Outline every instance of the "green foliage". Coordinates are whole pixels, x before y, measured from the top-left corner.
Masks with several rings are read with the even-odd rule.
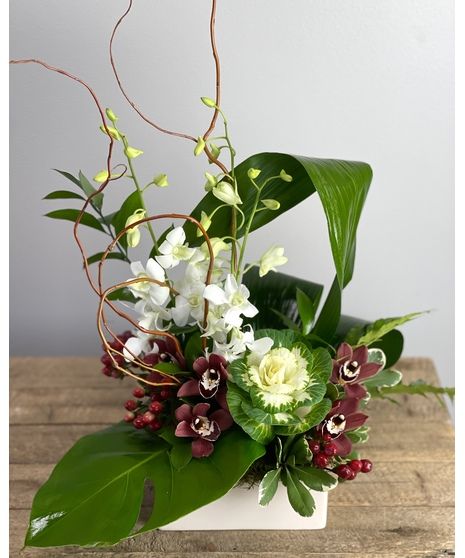
[[[313,322],[318,304],[317,300],[316,305],[309,296],[299,288],[297,286],[296,291],[296,300],[299,314],[302,324],[302,332],[305,336],[310,332]]]
[[[380,319],[364,327],[359,326],[352,329],[346,334],[346,341],[353,346],[358,345],[371,345],[385,336],[385,335],[406,322],[410,321],[423,314],[423,312],[416,312],[400,317]]]
[[[82,196],[74,192],[65,190],[58,190],[52,192],[48,194],[43,198],[44,200],[65,199],[75,199],[86,200]]]
[[[254,329],[260,329],[265,327],[278,329],[282,328],[283,319],[287,328],[301,327],[296,299],[296,290],[298,289],[310,299],[316,301],[320,299],[324,286],[278,272],[271,272],[263,277],[259,277],[258,268],[253,268],[245,274],[243,281],[250,291],[250,301],[259,309],[259,313],[249,321]]]
[[[379,372],[374,376],[364,381],[363,384],[366,389],[372,389],[382,387],[391,387],[397,385],[402,379],[402,373],[396,370],[392,369],[384,369]]]
[[[143,201],[140,192],[136,190],[127,197],[120,208],[113,217],[112,221],[112,225],[114,228],[116,236],[124,229],[128,218],[138,209],[143,208]],[[127,239],[125,234],[119,240],[119,242],[123,248],[127,249]]]
[[[264,448],[236,428],[223,433],[215,444],[215,450],[209,458],[187,460],[186,453],[174,456],[171,445],[161,438],[143,431],[135,431],[131,425],[120,424],[84,437],[63,457],[34,499],[26,542],[26,546],[58,546],[76,544],[82,546],[111,545],[131,535],[139,514],[146,479],[150,479],[155,489],[155,505],[151,515],[139,532],[147,531],[164,525],[222,496],[232,488],[254,461],[264,454]]]
[[[81,211],[77,209],[63,209],[59,210],[56,210],[48,213],[44,216],[55,219],[71,221],[75,223],[81,213]],[[81,217],[80,224],[93,228],[102,232],[105,232],[102,226],[95,216],[89,213],[84,212]]]
[[[119,252],[111,252],[106,255],[106,260],[116,260],[127,261],[127,259],[124,254],[123,254]],[[103,252],[99,252],[87,258],[87,264],[90,265],[94,263],[100,262],[104,254]]]
[[[447,395],[451,401],[455,396],[455,388],[434,386],[430,384],[428,384],[421,380],[417,380],[409,384],[399,383],[390,387],[368,387],[368,390],[372,398],[384,398],[388,399],[393,395],[400,395],[404,394],[411,395],[419,395],[423,396],[432,395],[436,396],[439,401],[442,402],[441,395]]]
[[[121,288],[117,289],[110,293],[107,297],[108,300],[116,300],[128,302],[135,304],[138,300],[133,294],[126,286]]]
[[[267,505],[271,501],[275,494],[277,490],[280,476],[281,472],[281,468],[277,468],[267,472],[261,481],[259,487],[259,504],[263,506]]]
[[[362,426],[354,430],[345,433],[348,438],[355,444],[362,443],[366,443],[369,438],[369,433],[370,427],[366,426]]]

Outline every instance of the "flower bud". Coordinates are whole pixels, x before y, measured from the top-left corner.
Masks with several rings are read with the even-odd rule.
[[[138,226],[128,229],[126,234],[128,246],[133,248],[137,246],[140,242],[141,234]],[[135,211],[132,215],[128,217],[125,224],[125,228],[138,221],[144,218],[146,214],[145,210],[141,208]]]
[[[103,170],[99,172],[93,177],[93,180],[98,183],[104,183],[108,178],[108,172],[107,170]],[[119,175],[115,175],[111,174],[110,177],[110,179],[115,177]]]
[[[118,130],[113,127],[109,126],[108,125],[106,130],[105,128],[106,127],[102,125],[101,124],[100,129],[103,133],[107,134],[107,130],[108,130],[108,134],[114,139],[118,141],[121,140],[121,137],[118,131]]]
[[[218,182],[216,177],[210,173],[209,172],[205,172],[205,176],[207,180],[207,182],[205,185],[205,190],[207,191],[211,191],[213,187],[215,187],[216,186]]]
[[[276,266],[281,266],[288,262],[288,258],[284,256],[284,248],[279,246],[273,246],[268,250],[264,253],[260,260],[259,276],[262,277],[270,271],[276,271]]]
[[[274,211],[279,209],[280,207],[280,202],[274,199],[264,199],[262,200],[261,200],[264,206],[268,209]]]
[[[216,106],[216,105],[215,101],[208,97],[201,97],[201,102],[202,100],[203,104],[210,108],[215,108]]]
[[[169,186],[168,178],[166,174],[159,174],[153,179],[153,183],[157,186],[161,188],[163,188]]]
[[[280,173],[280,177],[283,181],[287,182],[291,182],[293,181],[293,177],[285,172],[284,168]]]
[[[142,154],[143,154],[143,151],[129,146],[127,146],[124,152],[126,156],[130,159],[136,158]]]
[[[118,119],[118,118],[114,113],[111,108],[107,108],[106,111],[105,111],[108,118],[112,123],[115,123]]]
[[[205,139],[204,141],[203,137],[198,137],[197,143],[195,148],[194,151],[194,155],[197,156],[198,156],[204,151],[205,147]]]
[[[250,168],[247,172],[248,177],[252,180],[256,179],[259,175],[260,175],[261,171],[260,169]]]
[[[213,159],[217,159],[218,158],[220,154],[220,150],[213,142],[209,142],[210,149]]]
[[[237,205],[242,204],[242,201],[231,184],[223,181],[216,185],[212,190],[213,195],[218,199],[224,202],[225,204],[233,206]]]
[[[211,225],[212,222],[209,216],[203,211],[201,213],[201,218],[200,223],[206,231],[208,230]],[[203,236],[203,234],[200,228],[197,228],[197,234],[196,232],[197,237],[199,237]]]

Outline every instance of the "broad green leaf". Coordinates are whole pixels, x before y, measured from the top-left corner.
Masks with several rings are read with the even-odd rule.
[[[271,310],[281,321],[283,325],[287,328],[297,332],[300,331],[298,325],[292,321],[292,320],[282,313],[272,308]]]
[[[284,182],[278,178],[270,182],[263,191],[263,197],[274,199],[281,203],[278,211],[262,211],[256,214],[251,227],[252,231],[263,226],[317,191],[326,216],[332,252],[338,278],[341,288],[348,284],[352,276],[355,252],[356,232],[360,216],[372,177],[371,168],[365,163],[359,162],[312,158],[275,153],[261,153],[250,157],[235,168],[239,194],[243,202],[241,208],[248,216],[252,210],[256,193],[246,172],[251,168],[261,169],[260,182],[277,175],[283,169],[294,178],[292,182]],[[231,212],[230,207],[218,211],[209,231],[210,236],[224,236],[230,234]],[[210,191],[201,201],[191,214],[199,220],[202,210],[209,214],[221,204]],[[195,227],[187,222],[185,228],[188,240],[193,243],[197,240]]]
[[[301,422],[293,425],[283,426],[275,426],[274,430],[276,434],[288,436],[302,433],[307,431],[321,422],[326,416],[330,410],[332,405],[331,400],[324,398],[322,401],[310,407],[304,407],[299,409],[294,413],[300,415]]]
[[[135,304],[140,299],[136,298],[130,290],[126,287],[122,287],[110,293],[107,297],[108,300],[116,300],[128,302]]]
[[[171,464],[175,470],[179,471],[189,464],[192,458],[192,445],[191,441],[185,440],[179,440],[178,442],[174,444],[169,454]]]
[[[106,255],[106,260],[116,260],[127,261],[127,259],[124,255],[119,252],[111,252]],[[90,265],[94,263],[100,262],[104,254],[103,252],[99,252],[87,258],[87,264]]]
[[[308,295],[301,290],[302,289],[296,288],[296,300],[299,314],[302,324],[302,331],[305,336],[310,332],[311,328],[315,315],[315,308],[313,302]]]
[[[263,329],[261,329],[255,332],[255,339],[259,339],[265,337],[269,337],[274,341],[273,348],[283,347],[288,349],[292,347],[293,343],[295,343],[297,337],[295,332],[291,330],[264,329]]]
[[[159,437],[144,431],[136,431],[130,425],[118,424],[107,429],[81,438],[56,466],[48,480],[36,494],[32,507],[30,522],[25,544],[38,547],[72,545],[88,546],[111,545],[131,535],[140,511],[146,478],[153,482],[155,493],[155,504],[151,516],[140,531],[145,531],[162,526],[222,496],[232,488],[254,461],[263,455],[265,449],[245,435],[238,429],[232,429],[222,434],[215,444],[215,450],[209,458],[193,459],[179,471],[171,465],[169,454],[171,446]]]
[[[392,369],[384,369],[379,372],[374,376],[370,378],[363,382],[364,386],[368,389],[369,388],[386,387],[391,387],[397,385],[402,379],[402,373],[396,370]]]
[[[290,504],[297,513],[304,517],[308,517],[312,516],[315,510],[315,503],[313,498],[308,489],[303,485],[294,469],[286,469],[286,476],[287,492]]]
[[[364,443],[368,441],[369,437],[369,433],[370,427],[366,426],[362,426],[354,430],[346,432],[347,437],[355,444]]]
[[[90,182],[80,170],[79,172],[79,181],[82,189],[88,198],[92,195],[97,191]],[[94,196],[91,200],[91,204],[98,210],[101,210],[103,202],[103,193],[99,193]]]
[[[322,338],[327,342],[331,342],[336,331],[339,323],[341,312],[341,308],[342,290],[337,277],[335,277],[325,302],[314,326],[312,333]]]
[[[296,287],[312,300],[319,300],[323,289],[322,285],[277,272],[271,272],[263,277],[259,277],[258,268],[253,268],[244,275],[243,282],[250,291],[249,300],[259,309],[259,313],[253,318],[248,321],[255,330],[263,327],[281,329],[283,321],[280,315],[286,316],[290,323],[301,326],[296,299]]]
[[[44,200],[63,199],[75,199],[86,200],[82,196],[74,192],[65,190],[58,190],[52,192],[48,194],[43,198]]]
[[[312,351],[313,360],[312,365],[312,375],[316,376],[324,385],[328,382],[331,375],[333,364],[332,359],[329,353],[326,349],[322,348],[318,348]]]
[[[271,501],[274,496],[276,492],[278,487],[281,470],[281,468],[277,468],[279,469],[274,469],[266,473],[262,479],[259,485],[259,503],[262,507],[266,505]]]
[[[376,348],[372,348],[368,350],[368,362],[373,363],[375,363],[381,366],[381,370],[385,368],[386,362],[386,357],[384,353],[381,349]]]
[[[77,209],[64,209],[60,210],[56,210],[46,214],[45,216],[55,219],[71,221],[72,223],[76,222],[81,212]],[[80,224],[96,229],[102,232],[105,232],[102,226],[96,218],[92,215],[88,213],[84,212],[81,217]]]
[[[400,317],[380,319],[369,325],[364,328],[364,333],[360,336],[356,342],[350,344],[363,345],[371,345],[378,340],[391,331],[407,322],[416,318],[423,314],[423,312],[416,312]],[[348,337],[353,340],[354,333],[349,332]]]
[[[126,198],[121,207],[115,214],[112,220],[112,225],[114,228],[116,236],[124,229],[128,218],[138,209],[143,208],[143,202],[139,192],[135,191]],[[119,239],[119,243],[125,248],[127,248],[127,239],[125,234]]]
[[[326,471],[310,466],[304,467],[296,467],[294,470],[297,477],[311,490],[326,492],[336,487],[338,483],[338,477]]]
[[[295,463],[300,464],[304,464],[309,462],[312,458],[312,454],[309,448],[307,441],[304,436],[299,436],[292,445],[287,455],[288,457],[292,455],[295,459]]]

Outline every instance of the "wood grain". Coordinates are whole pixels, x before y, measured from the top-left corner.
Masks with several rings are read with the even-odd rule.
[[[359,557],[380,558],[440,557],[453,556],[454,494],[454,436],[447,411],[433,399],[418,397],[398,397],[399,405],[377,400],[370,403],[369,411],[372,434],[362,453],[376,463],[371,475],[360,475],[354,483],[346,483],[330,494],[328,528],[318,531],[152,532],[108,548],[84,549],[69,547],[54,549],[21,549],[33,496],[47,478],[56,462],[79,437],[119,420],[124,412],[123,402],[131,396],[132,382],[109,379],[101,375],[98,358],[12,358],[10,402],[11,431],[10,440],[10,556],[49,558],[78,555],[82,558],[191,558],[204,555],[210,558],[271,558],[296,557],[352,558]],[[437,382],[433,361],[423,358],[402,359],[398,366],[409,381],[421,378],[431,382]]]

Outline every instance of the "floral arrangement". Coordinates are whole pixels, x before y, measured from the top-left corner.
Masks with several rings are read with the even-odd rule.
[[[151,215],[143,196],[147,189],[172,187],[167,176],[160,172],[146,184],[137,175],[137,159],[145,154],[131,143],[113,110],[103,108],[94,91],[78,77],[39,60],[17,60],[12,63],[35,63],[72,79],[87,88],[99,111],[101,130],[109,140],[105,167],[90,180],[82,173],[58,172],[72,184],[72,190],[53,191],[47,200],[83,200],[82,209],[57,209],[47,216],[72,221],[88,281],[98,298],[98,332],[103,346],[102,373],[117,382],[129,376],[136,383],[121,423],[80,439],[58,464],[35,498],[25,544],[32,546],[113,544],[124,538],[162,526],[221,497],[239,483],[259,484],[259,504],[265,506],[272,500],[280,481],[285,485],[292,508],[300,515],[311,516],[316,508],[311,491],[327,491],[372,471],[373,463],[358,448],[368,439],[367,412],[371,398],[390,398],[396,394],[452,394],[452,390],[422,383],[406,384],[394,366],[402,352],[403,338],[397,328],[420,314],[416,313],[370,322],[341,315],[341,294],[353,275],[357,226],[373,174],[367,163],[303,157],[278,153],[258,153],[237,164],[227,119],[220,105],[219,59],[215,43],[216,0],[212,2],[210,33],[216,69],[216,98],[201,98],[211,117],[206,132],[193,136],[163,129],[144,115],[127,95],[119,77],[112,52],[114,36],[133,3],[117,22],[110,40],[111,64],[121,91],[138,114],[157,130],[193,141],[193,156],[206,156],[205,193],[190,215],[176,213]],[[252,233],[316,192],[326,216],[336,276],[322,305],[323,286],[276,271],[288,261],[281,246],[272,244],[257,262],[247,262],[247,244]],[[109,243],[102,252],[89,256],[80,237],[81,227],[90,227],[108,236]],[[103,270],[108,259],[119,260],[127,267],[127,281],[105,287]],[[118,181],[133,185],[124,202],[114,212],[108,212],[110,185]],[[136,526],[147,481],[152,484],[156,495],[153,509],[143,525]],[[131,255],[145,233],[151,240],[150,250],[141,262]],[[130,324],[124,333],[113,332],[111,315],[121,316]],[[220,119],[224,127],[220,136],[211,136]]]

